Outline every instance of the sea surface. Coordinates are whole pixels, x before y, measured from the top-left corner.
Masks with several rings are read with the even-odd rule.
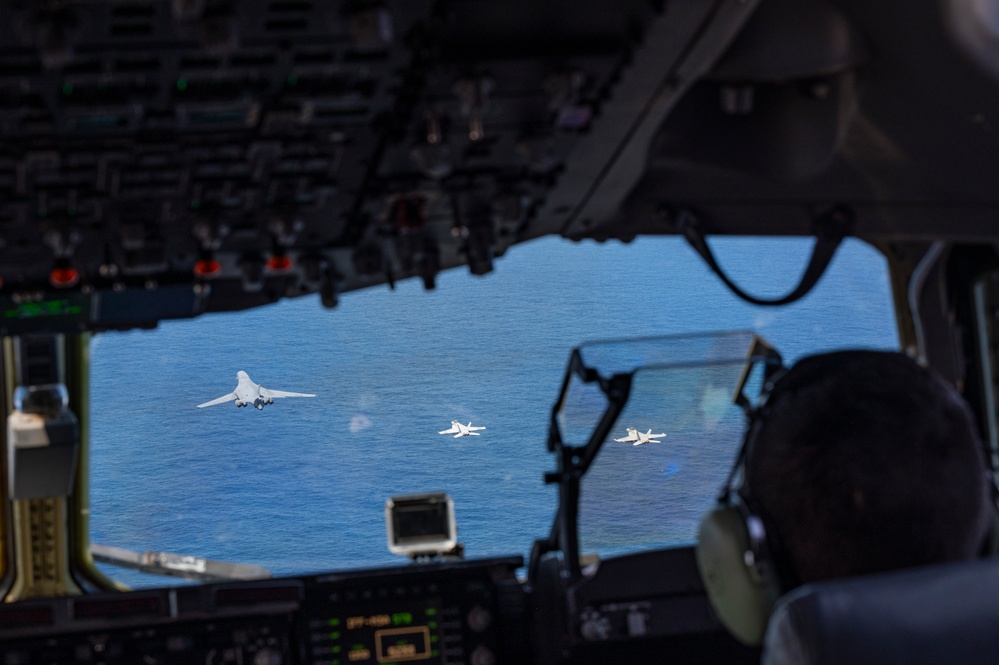
[[[644,238],[630,244],[574,242],[549,237],[511,248],[488,276],[475,277],[462,270],[443,273],[430,293],[417,280],[344,294],[338,307],[327,311],[313,295],[248,311],[163,322],[156,330],[104,333],[92,339],[91,540],[96,543],[262,565],[276,575],[404,563],[386,547],[384,504],[391,495],[446,490],[455,502],[459,538],[469,557],[528,554],[533,540],[548,534],[556,506],[555,487],[543,484],[543,474],[556,466],[546,447],[547,429],[572,347],[589,340],[754,329],[778,348],[788,362],[810,352],[845,347],[898,348],[886,264],[878,253],[860,241],[845,242],[820,284],[799,303],[781,308],[752,307],[731,294],[684,242],[675,238]],[[738,443],[743,420],[724,411],[729,386],[688,373],[649,375],[651,389],[673,390],[666,422],[648,424],[668,434],[662,445],[621,445],[597,458],[589,485],[584,479],[583,546],[606,553],[690,541],[697,516],[709,505]],[[720,262],[745,289],[768,298],[790,292],[808,260],[810,240],[730,238],[712,241]],[[267,388],[317,394],[315,399],[280,399],[262,411],[225,404],[201,410],[194,406],[234,390],[239,369]],[[688,431],[680,406],[696,385],[704,388],[700,423]],[[172,584],[175,580],[101,567],[136,587]],[[477,438],[439,435],[454,419],[487,427]]]

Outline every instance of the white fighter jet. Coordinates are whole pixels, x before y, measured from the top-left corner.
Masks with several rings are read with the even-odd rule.
[[[647,443],[663,443],[658,439],[668,435],[664,433],[652,434],[651,429],[644,433],[640,432],[635,428],[630,427],[626,429],[628,436],[614,440],[618,442],[634,442],[632,446],[638,446]]]
[[[205,403],[197,405],[198,409],[227,402],[234,401],[237,407],[244,407],[251,405],[261,411],[266,404],[272,404],[275,398],[296,397],[315,397],[315,395],[266,389],[252,381],[245,371],[237,371],[237,378],[238,383],[236,389],[231,393]]]
[[[455,420],[451,420],[452,428],[442,431],[438,434],[454,434],[454,438],[472,435],[476,436],[480,436],[476,430],[482,430],[487,429],[483,426],[472,426],[471,422],[466,426]]]

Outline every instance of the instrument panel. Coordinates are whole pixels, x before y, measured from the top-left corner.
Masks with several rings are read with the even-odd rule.
[[[142,663],[152,665],[191,663],[247,665],[405,663],[436,665],[489,665],[530,660],[526,631],[525,594],[514,573],[524,562],[518,557],[463,562],[413,565],[403,568],[345,572],[288,578],[38,600],[0,608],[0,661],[6,665],[93,664]]]

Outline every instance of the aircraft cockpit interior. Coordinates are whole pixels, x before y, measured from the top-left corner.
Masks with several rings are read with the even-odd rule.
[[[976,418],[990,478],[999,463],[999,160],[999,2],[989,0],[196,0],[0,0],[0,398],[6,424],[0,461],[0,665],[401,663],[453,665],[760,662],[768,648],[731,635],[708,593],[697,549],[702,521],[739,472],[749,418],[784,370],[809,354],[841,347],[901,351],[957,388]]]

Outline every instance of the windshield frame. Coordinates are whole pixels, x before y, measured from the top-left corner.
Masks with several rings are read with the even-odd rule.
[[[746,412],[750,408],[751,398],[744,393],[748,378],[754,367],[763,367],[763,387],[784,367],[780,353],[760,335],[744,330],[728,331],[595,341],[579,345],[571,351],[559,396],[552,409],[547,440],[548,451],[556,455],[557,470],[544,475],[545,484],[558,484],[558,504],[548,538],[535,541],[530,560],[530,569],[534,571],[545,553],[561,551],[570,581],[578,581],[582,576],[579,529],[580,488],[582,480],[593,464],[630,397],[633,377],[640,371],[723,365],[739,360],[745,363],[733,401]],[[698,338],[733,337],[750,336],[748,348],[743,358],[688,360],[668,363],[636,364],[629,370],[621,372],[602,371],[584,358],[586,348],[602,345],[684,341]],[[566,444],[558,417],[564,408],[573,377],[587,384],[596,384],[607,399],[607,405],[585,444],[577,446]]]

